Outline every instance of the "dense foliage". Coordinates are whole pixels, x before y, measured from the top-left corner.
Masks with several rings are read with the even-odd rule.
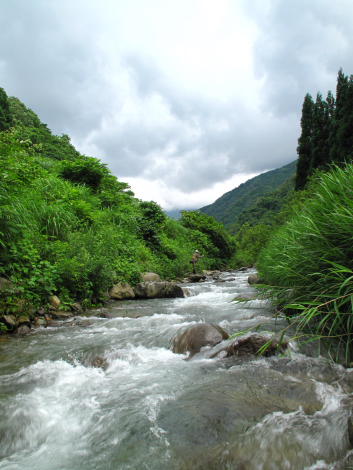
[[[180,222],[183,226],[192,230],[195,243],[198,243],[197,248],[202,251],[207,251],[212,268],[216,268],[220,259],[224,265],[231,258],[235,251],[235,241],[220,223],[216,222],[213,218],[198,211],[181,211],[181,217]]]
[[[13,313],[24,300],[28,307],[46,303],[51,294],[57,294],[65,308],[78,299],[85,305],[101,301],[105,293],[116,281],[125,281],[133,285],[140,281],[140,272],[154,271],[166,279],[182,276],[191,269],[189,260],[196,247],[206,255],[199,264],[198,269],[218,268],[230,261],[235,249],[235,241],[210,217],[205,219],[195,215],[192,223],[178,222],[166,217],[159,205],[154,202],[141,201],[135,198],[127,183],[120,182],[100,160],[80,154],[71,143],[68,136],[55,136],[33,111],[27,108],[16,98],[7,98],[6,93],[0,89],[0,119],[2,127],[0,134],[0,177],[2,184],[0,199],[0,310]]]

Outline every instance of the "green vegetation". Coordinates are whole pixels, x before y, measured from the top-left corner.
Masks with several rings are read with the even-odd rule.
[[[219,264],[219,259],[224,266],[235,252],[235,240],[227,233],[222,224],[216,222],[213,218],[201,213],[198,211],[181,211],[182,216],[180,222],[183,226],[192,230],[195,243],[199,243],[198,249],[202,252],[207,252],[211,269],[216,269]]]
[[[16,98],[7,98],[5,91],[0,88],[0,177],[2,184],[0,199],[0,275],[2,279],[0,297],[0,312],[17,312],[19,302],[26,304],[28,309],[46,303],[50,295],[58,294],[64,308],[79,300],[85,306],[101,302],[106,291],[117,281],[129,282],[132,286],[140,281],[140,272],[153,271],[165,279],[173,279],[190,271],[190,257],[196,247],[206,255],[198,265],[198,269],[219,268],[230,262],[235,250],[235,241],[223,228],[211,218],[195,213],[186,213],[179,222],[166,217],[159,205],[152,201],[148,202],[137,200],[127,184],[119,181],[100,160],[80,154],[72,145],[68,136],[55,136],[33,111],[27,108]]]
[[[238,187],[226,193],[209,206],[202,207],[199,211],[213,217],[217,222],[222,222],[224,226],[230,233],[235,234],[237,230],[234,226],[236,225],[241,212],[252,207],[262,196],[267,195],[284,183],[296,172],[296,160],[279,169],[269,171],[251,179],[242,184]]]
[[[337,359],[340,345],[345,345],[346,363],[352,361],[353,307],[353,250],[352,246],[353,220],[353,198],[351,189],[353,185],[353,131],[353,119],[351,101],[353,94],[353,76],[348,79],[340,69],[338,77],[336,104],[330,91],[325,102],[318,93],[315,104],[309,94],[305,97],[301,122],[302,134],[298,141],[299,158],[295,180],[297,192],[287,192],[287,201],[282,210],[275,218],[270,234],[266,234],[263,226],[243,225],[236,237],[238,241],[258,226],[259,236],[247,245],[248,251],[257,250],[257,266],[260,277],[265,280],[267,285],[258,286],[265,295],[274,300],[280,310],[277,314],[288,319],[288,327],[279,333],[280,342],[286,332],[298,339],[305,341],[317,340],[328,342],[332,358]],[[242,249],[238,249],[236,257],[242,256]],[[256,249],[262,244],[262,249]]]
[[[331,172],[321,174],[318,178],[315,194],[306,203],[296,207],[293,218],[280,228],[260,255],[258,261],[258,269],[260,276],[266,279],[270,286],[265,292],[276,298],[289,319],[296,326],[297,334],[304,329],[314,338],[320,337],[337,340],[347,346],[347,355],[351,348],[353,320],[352,314],[353,298],[353,246],[352,242],[353,224],[353,199],[350,189],[353,184],[353,165],[351,164],[342,169],[335,167]]]
[[[305,97],[302,110],[301,125],[302,132],[298,142],[298,159],[295,190],[303,189],[310,177],[316,169],[322,169],[328,171],[332,163],[341,165],[352,160],[353,154],[353,75],[349,79],[340,68],[338,75],[336,93],[336,101],[329,90],[325,102],[319,92],[314,103],[309,93]]]

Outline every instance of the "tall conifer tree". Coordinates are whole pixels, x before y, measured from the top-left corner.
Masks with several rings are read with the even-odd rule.
[[[345,97],[348,85],[348,77],[343,74],[342,67],[338,73],[336,92],[336,104],[334,114],[331,122],[329,139],[330,153],[330,160],[337,163],[343,160],[340,154],[339,144],[338,137],[338,133],[343,117],[343,109],[346,98]]]
[[[338,159],[337,162],[340,163],[351,161],[353,158],[353,76],[352,74],[346,84],[344,91],[344,100],[342,104],[339,125],[337,132],[337,155]]]
[[[331,162],[330,157],[329,137],[330,125],[334,108],[334,99],[331,92],[328,92],[327,99],[323,101],[321,93],[318,93],[313,113],[313,125],[312,148],[311,173],[317,168],[323,169]]]
[[[312,155],[313,114],[314,110],[314,101],[309,93],[305,96],[302,109],[301,126],[302,131],[298,143],[297,151],[298,155],[297,170],[295,184],[295,190],[304,189],[309,173],[310,174]]]

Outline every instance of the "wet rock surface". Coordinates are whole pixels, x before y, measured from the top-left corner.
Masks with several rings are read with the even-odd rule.
[[[132,288],[128,283],[123,283],[119,282],[119,283],[115,285],[110,289],[109,294],[110,298],[115,299],[113,300],[133,299],[135,296],[134,290]]]
[[[263,350],[262,356],[266,357],[274,356],[279,353],[280,355],[287,347],[287,343],[283,342],[279,345],[277,340],[270,341],[270,338],[265,336],[254,334],[244,337],[241,336],[224,343],[214,353],[209,356],[212,358],[219,357],[223,358],[236,357],[255,357]]]
[[[214,346],[230,336],[220,326],[204,323],[193,326],[185,331],[173,341],[172,348],[173,352],[180,354],[190,353],[190,357],[199,352],[200,352],[201,348],[208,346]]]
[[[134,291],[136,298],[144,299],[155,298],[180,298],[184,297],[184,293],[182,288],[177,284],[172,282],[163,281],[159,282],[145,282],[139,283],[134,287]]]

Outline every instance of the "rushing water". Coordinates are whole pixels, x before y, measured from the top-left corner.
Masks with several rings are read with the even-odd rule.
[[[91,313],[93,324],[87,327],[67,327],[40,328],[24,338],[0,337],[0,469],[72,470],[111,469],[215,469],[264,470],[309,469],[316,470],[349,468],[350,446],[348,438],[347,423],[351,407],[350,395],[353,390],[353,380],[349,371],[322,358],[297,353],[295,343],[290,344],[291,357],[259,358],[238,360],[222,359],[209,359],[207,349],[189,360],[183,355],[174,354],[170,348],[173,339],[186,328],[199,322],[216,323],[231,334],[270,318],[272,306],[254,300],[250,305],[231,303],[234,296],[250,294],[252,289],[247,283],[248,272],[222,274],[223,279],[232,276],[235,280],[222,283],[208,282],[186,286],[192,295],[182,299],[159,299],[116,303],[109,311],[113,318],[99,318],[106,308]],[[264,326],[263,330],[273,330],[276,324],[270,319]]]

